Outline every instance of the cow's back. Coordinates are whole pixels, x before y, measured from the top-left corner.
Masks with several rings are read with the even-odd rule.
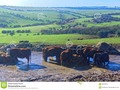
[[[13,57],[17,57],[19,52],[19,49],[15,48],[14,49],[10,49],[10,56]]]
[[[31,50],[27,48],[20,48],[18,52],[18,57],[22,57],[21,58],[27,57],[27,58],[31,56]]]
[[[13,57],[17,57],[22,58],[31,56],[31,50],[27,48],[13,48],[15,49],[11,49],[10,52],[10,56]]]

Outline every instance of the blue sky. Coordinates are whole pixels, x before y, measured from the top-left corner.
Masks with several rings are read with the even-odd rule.
[[[0,5],[4,5],[19,6],[27,6],[42,7],[73,7],[88,6],[113,6],[111,7],[116,6],[120,6],[120,0],[0,0]]]

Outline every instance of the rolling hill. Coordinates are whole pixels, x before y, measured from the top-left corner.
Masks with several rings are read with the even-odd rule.
[[[98,42],[100,40],[116,44],[120,42],[116,41],[112,42],[108,40],[113,40],[113,38],[117,39],[118,41],[119,37],[109,37],[109,39],[105,38],[99,39],[95,39],[95,37],[98,37],[97,34],[100,31],[108,31],[108,34],[112,35],[119,31],[120,21],[120,8],[97,7],[50,7],[27,7],[7,6],[0,6],[0,36],[1,38],[0,43],[10,43],[10,41],[13,41],[17,43],[21,40],[28,40],[33,43],[36,42],[42,42],[45,40],[49,40],[45,42],[47,43],[54,44],[65,44],[65,42],[69,39],[74,40],[72,41],[76,44],[84,43],[82,44],[94,44]],[[29,30],[32,32],[30,33],[16,33],[19,31],[26,31],[24,30]],[[3,31],[10,31],[15,32],[11,35],[10,33],[3,33]],[[81,36],[85,39],[81,41],[79,40],[73,38],[81,38]],[[116,30],[115,32],[112,32],[112,30],[114,31],[114,29]],[[94,33],[94,31],[97,31],[97,33]],[[87,38],[85,34],[86,34],[88,35]],[[88,38],[89,35],[90,38]],[[59,39],[59,43],[58,41]]]

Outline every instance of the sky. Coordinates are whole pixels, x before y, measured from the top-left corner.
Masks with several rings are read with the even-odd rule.
[[[25,6],[40,7],[74,7],[89,6],[110,6],[108,7],[120,6],[120,0],[0,0],[0,5],[4,5],[15,6]]]

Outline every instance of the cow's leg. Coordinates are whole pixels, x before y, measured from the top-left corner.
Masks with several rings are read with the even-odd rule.
[[[61,66],[68,66],[68,61],[66,60],[62,60],[61,64],[63,65]]]
[[[47,57],[46,54],[44,60],[47,61]]]
[[[105,66],[108,66],[109,65],[109,61],[107,62],[105,62]]]
[[[27,63],[28,63],[29,66],[29,58]]]
[[[94,59],[93,67],[94,66],[96,65],[96,60]]]
[[[98,66],[99,66],[100,62],[99,59],[96,59],[95,65]]]
[[[60,64],[62,67],[62,60],[60,60]]]
[[[16,57],[11,57],[10,59],[10,63],[11,62],[15,64],[18,62],[18,58]]]
[[[107,62],[107,67],[109,64],[109,59]]]
[[[90,57],[86,57],[88,58],[85,58],[85,62],[86,60],[85,65],[87,64],[89,67],[90,64],[89,59],[90,61]]]
[[[27,64],[29,65],[30,60],[28,56],[27,59]]]
[[[58,61],[58,65],[60,65],[60,59],[59,57],[57,63]]]
[[[103,67],[107,66],[106,65],[104,61],[102,63]]]
[[[65,66],[66,65],[66,61],[64,60],[62,60],[61,63],[62,66]]]
[[[59,56],[56,55],[56,61],[59,66],[60,64],[60,60]]]
[[[61,63],[62,66],[65,66],[66,64],[65,60],[62,60]]]

